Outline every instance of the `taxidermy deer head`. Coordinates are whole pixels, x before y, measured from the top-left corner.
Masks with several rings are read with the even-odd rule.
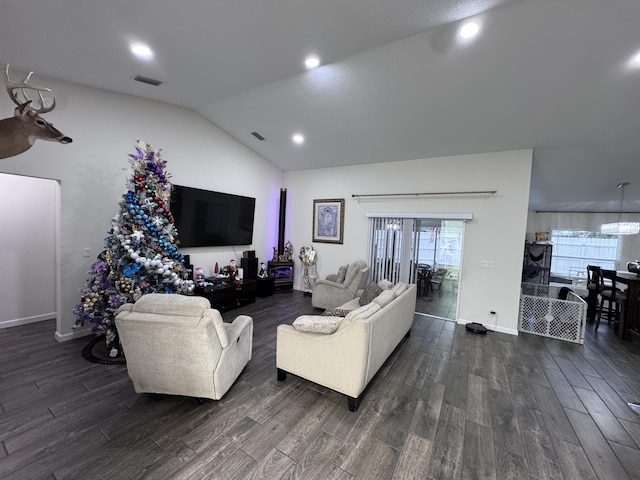
[[[47,121],[40,116],[55,109],[55,98],[50,106],[46,107],[44,98],[42,94],[43,91],[50,92],[49,88],[32,86],[28,83],[33,72],[29,73],[21,82],[11,82],[9,76],[9,64],[7,64],[5,72],[5,81],[6,89],[11,99],[17,106],[14,111],[14,116],[0,120],[0,159],[6,158],[20,154],[29,149],[37,139],[59,142],[65,144],[71,143],[72,139],[66,136]],[[27,91],[36,91],[39,98],[39,104],[34,107],[34,101],[28,98]]]

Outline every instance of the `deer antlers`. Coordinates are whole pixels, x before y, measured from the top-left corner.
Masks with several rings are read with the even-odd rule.
[[[52,111],[55,107],[56,102],[54,97],[52,104],[48,107],[45,106],[45,100],[41,92],[50,92],[51,89],[44,87],[38,87],[28,83],[33,72],[34,71],[29,72],[23,80],[19,82],[11,82],[9,75],[9,64],[7,63],[5,71],[5,81],[6,89],[11,99],[16,105],[21,106],[31,102],[30,109],[39,114],[43,114]],[[40,100],[40,109],[33,108],[33,100],[28,97],[26,90],[32,90],[37,92]],[[20,101],[18,92],[20,92],[24,98],[24,101]]]

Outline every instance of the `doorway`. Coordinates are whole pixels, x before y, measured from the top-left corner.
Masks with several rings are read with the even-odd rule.
[[[464,221],[444,219],[407,217],[382,217],[370,218],[369,257],[373,281],[387,279],[394,283],[401,281],[416,284],[417,290],[416,312],[452,320],[457,320],[459,285],[462,260],[462,248],[464,236]]]
[[[3,205],[9,206],[0,214],[2,227],[0,234],[0,263],[3,267],[0,273],[0,300],[3,308],[0,314],[0,329],[54,318],[58,319],[59,249],[59,183],[54,180],[11,174],[0,173],[0,196]],[[37,278],[37,294],[34,294],[34,282]]]

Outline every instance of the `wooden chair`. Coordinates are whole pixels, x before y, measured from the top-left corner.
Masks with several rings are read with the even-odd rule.
[[[438,268],[432,274],[430,282],[431,286],[431,290],[438,293],[440,297],[442,294],[441,290],[444,280],[447,276],[449,272],[447,269],[442,268]]]
[[[596,318],[595,331],[598,329],[603,314],[609,323],[613,323],[616,330],[623,319],[624,306],[627,298],[625,292],[617,288],[616,275],[616,270],[611,270],[601,269],[601,274],[599,277],[599,288],[600,302]],[[605,280],[608,280],[609,284],[605,284]],[[606,310],[604,303],[607,302]]]
[[[589,265],[587,267],[587,288],[588,292],[587,305],[587,319],[588,323],[593,323],[595,320],[598,307],[600,286],[601,266]]]
[[[432,287],[431,286],[431,280],[433,271],[429,265],[422,264],[418,264],[417,269],[417,290],[419,296],[427,296]]]

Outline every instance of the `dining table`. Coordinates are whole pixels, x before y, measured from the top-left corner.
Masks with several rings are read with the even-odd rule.
[[[624,320],[620,337],[624,340],[631,340],[634,335],[640,335],[640,326],[637,320],[638,306],[638,302],[640,295],[640,275],[626,271],[616,271],[616,283],[620,283],[626,285],[626,298],[624,314]]]

